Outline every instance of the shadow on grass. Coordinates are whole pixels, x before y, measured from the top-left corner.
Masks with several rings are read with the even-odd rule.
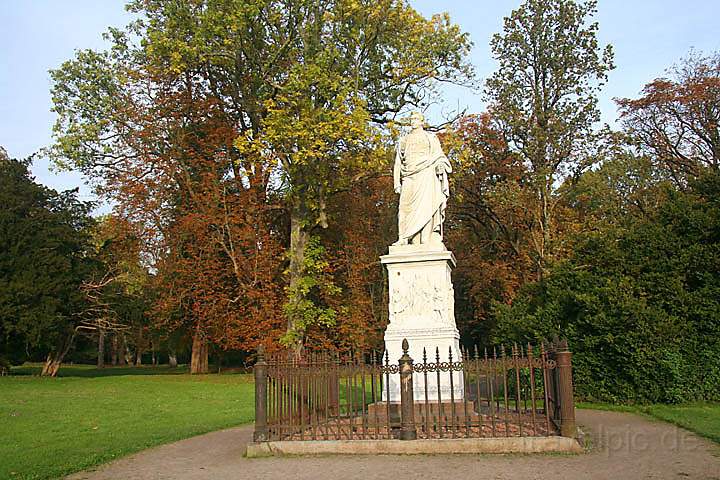
[[[167,365],[153,366],[139,366],[135,367],[123,366],[110,366],[103,368],[98,368],[92,365],[62,365],[58,373],[58,377],[82,377],[86,378],[119,376],[138,375],[174,375],[187,374],[189,370],[188,366],[182,365],[174,368]],[[40,375],[42,368],[42,364],[36,363],[28,363],[21,366],[11,368],[11,375],[26,376]]]

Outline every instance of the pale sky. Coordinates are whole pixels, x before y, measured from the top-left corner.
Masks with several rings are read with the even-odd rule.
[[[49,69],[56,68],[65,60],[72,58],[75,49],[103,47],[102,33],[110,26],[124,26],[130,19],[121,0],[0,0],[0,139],[0,145],[4,146],[11,157],[24,158],[51,142],[51,129],[54,119],[51,109]],[[644,84],[660,76],[693,48],[706,54],[720,50],[720,0],[599,0],[599,11],[596,19],[600,25],[599,39],[602,45],[610,43],[614,46],[616,67],[601,95],[600,105],[604,121],[612,125],[617,117],[613,97],[636,97]],[[481,79],[486,78],[496,68],[489,51],[489,40],[494,33],[501,31],[503,18],[520,4],[521,0],[410,0],[411,4],[425,15],[446,11],[469,34],[474,44],[472,60]],[[91,193],[79,174],[72,172],[52,172],[46,159],[36,159],[32,170],[38,181],[58,190],[81,187],[82,198],[91,199]],[[468,112],[481,112],[484,108],[480,94],[457,88],[446,88],[442,92],[445,105],[466,108]]]

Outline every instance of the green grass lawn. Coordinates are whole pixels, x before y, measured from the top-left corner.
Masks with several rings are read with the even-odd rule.
[[[679,405],[620,406],[616,405],[591,403],[579,403],[578,408],[585,408],[628,412],[640,414],[671,423],[696,433],[720,444],[720,403],[699,403]]]
[[[252,421],[254,413],[253,376],[240,374],[191,376],[183,369],[170,369],[166,367],[112,368],[100,369],[84,366],[63,366],[57,379],[34,377],[39,367],[31,366],[13,370],[14,376],[0,377],[0,479],[40,479],[55,478],[96,465],[145,448]]]

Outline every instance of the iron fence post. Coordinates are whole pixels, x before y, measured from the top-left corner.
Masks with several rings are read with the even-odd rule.
[[[257,352],[257,360],[253,368],[255,383],[255,427],[253,437],[253,442],[263,442],[268,440],[267,421],[267,365],[264,354],[264,347],[260,345]]]
[[[557,397],[555,385],[555,381],[556,369],[546,366],[546,373],[545,390],[548,397],[548,402],[546,403],[546,407],[548,418],[555,424],[556,412],[556,401]],[[546,342],[546,357],[548,361],[552,361],[556,366],[555,348],[555,344],[551,342]]]
[[[341,363],[339,353],[335,352],[331,370],[330,372],[329,387],[330,414],[334,416],[339,416],[341,412],[340,411],[340,365]]]
[[[413,380],[413,360],[408,354],[409,345],[405,338],[402,343],[403,354],[399,361],[401,404],[401,423],[400,440],[416,440],[417,434],[414,417]]]
[[[576,437],[576,430],[574,400],[572,374],[572,354],[568,348],[567,340],[562,340],[559,344],[555,354],[558,373],[558,383],[557,387],[560,407],[560,425],[561,435],[567,437]]]

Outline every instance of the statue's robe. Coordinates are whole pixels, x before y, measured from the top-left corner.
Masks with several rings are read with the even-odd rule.
[[[431,132],[421,131],[422,136],[414,137],[425,141],[408,141],[409,135],[402,137],[397,148],[394,169],[394,182],[396,190],[401,187],[398,221],[399,241],[410,239],[423,230],[428,223],[432,222],[431,230],[440,233],[449,194],[448,174],[452,171],[449,161],[443,152],[437,136]],[[440,175],[435,172],[438,165],[442,166]]]

